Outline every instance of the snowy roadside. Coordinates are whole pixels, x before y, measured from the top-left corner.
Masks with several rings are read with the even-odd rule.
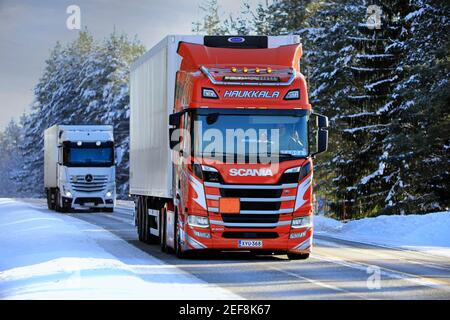
[[[319,235],[324,235],[335,238],[352,241],[410,250],[414,250],[436,255],[446,256],[450,257],[450,211],[445,212],[438,212],[421,215],[385,216],[380,216],[373,218],[366,218],[343,223],[333,219],[321,216],[314,216],[315,233]]]
[[[174,266],[166,264],[129,244],[107,231],[95,229],[92,225],[67,215],[52,213],[38,207],[9,199],[0,199],[0,299],[239,299],[240,297],[222,288],[206,283]]]

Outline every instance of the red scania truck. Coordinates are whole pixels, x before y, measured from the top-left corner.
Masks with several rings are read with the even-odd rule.
[[[130,85],[131,112],[130,121],[130,193],[135,199],[135,222],[140,240],[149,243],[159,243],[163,251],[173,251],[180,257],[205,250],[242,250],[263,253],[286,253],[290,259],[307,259],[311,250],[313,230],[312,182],[313,172],[312,160],[316,154],[326,151],[328,140],[328,120],[325,116],[313,113],[308,100],[306,80],[300,71],[301,45],[297,36],[184,36],[175,35],[167,37],[136,61],[131,68]]]

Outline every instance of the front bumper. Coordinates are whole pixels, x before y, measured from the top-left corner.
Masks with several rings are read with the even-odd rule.
[[[98,197],[91,195],[87,196],[79,195],[75,195],[71,198],[63,197],[63,205],[67,207],[78,208],[114,208],[116,202],[115,198]]]
[[[184,245],[184,250],[197,250],[202,249],[242,251],[268,251],[304,253],[310,253],[312,248],[313,232],[313,227],[309,226],[293,229],[289,227],[272,229],[227,229],[226,232],[234,232],[238,235],[232,238],[224,237],[225,231],[215,232],[205,228],[198,228],[187,226],[185,234]],[[239,237],[238,234],[249,234],[256,233],[260,234],[265,232],[276,233],[277,237],[268,239],[259,237],[252,238],[250,237]],[[244,247],[239,245],[239,240],[250,241],[261,241],[263,246],[257,247]],[[210,238],[197,236],[195,231],[210,234]],[[291,238],[291,234],[295,234],[300,237]]]

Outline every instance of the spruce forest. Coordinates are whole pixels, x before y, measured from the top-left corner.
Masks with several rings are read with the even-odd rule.
[[[255,7],[244,4],[240,13],[231,15],[223,14],[217,0],[205,0],[201,6],[203,18],[192,23],[192,33],[219,35],[273,35],[296,34],[300,36],[303,48],[301,70],[308,80],[309,98],[314,110],[331,118],[329,151],[315,160],[315,192],[319,210],[342,220],[385,214],[413,214],[448,210],[450,205],[450,5],[448,1],[425,0],[353,1],[348,0],[334,1],[281,0],[262,3]],[[110,124],[114,126],[117,149],[117,190],[123,200],[128,198],[129,94],[129,67],[134,60],[145,52],[144,46],[137,40],[115,32],[105,39],[97,40],[86,30],[79,32],[78,39],[68,44],[56,44],[46,62],[42,76],[34,89],[34,98],[29,113],[23,115],[19,122],[12,121],[0,135],[0,197],[43,197],[43,130],[55,124]]]

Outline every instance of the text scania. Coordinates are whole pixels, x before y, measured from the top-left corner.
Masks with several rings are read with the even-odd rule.
[[[272,170],[263,168],[261,169],[236,169],[234,168],[229,170],[229,174],[232,176],[273,176]]]
[[[279,91],[259,90],[226,90],[223,96],[225,98],[259,98],[274,99],[279,97],[280,96],[280,92]]]

